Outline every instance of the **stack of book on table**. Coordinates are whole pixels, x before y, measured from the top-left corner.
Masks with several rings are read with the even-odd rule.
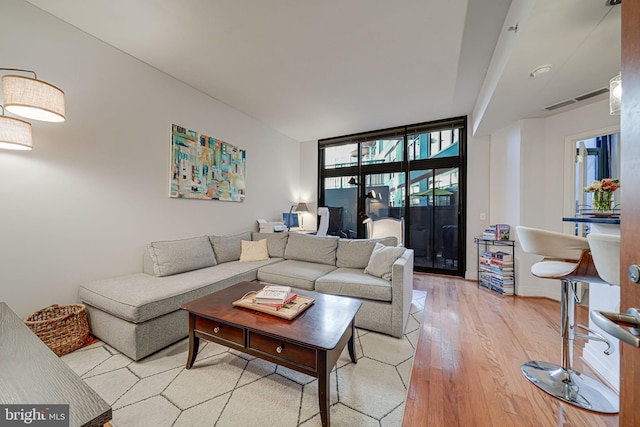
[[[487,240],[510,240],[510,226],[507,224],[495,224],[497,225],[492,225],[486,228],[483,232],[482,239]]]
[[[491,227],[487,227],[483,232],[482,239],[487,240],[495,240],[496,235],[495,234],[495,226],[489,226]]]
[[[274,310],[279,310],[294,300],[297,296],[297,294],[291,291],[291,287],[275,285],[266,285],[262,290],[258,291],[253,300],[253,304],[263,308]]]
[[[294,318],[313,304],[315,300],[314,298],[296,294],[288,286],[272,285],[265,285],[264,288],[258,291],[248,293],[240,299],[231,303],[235,306],[262,312],[290,320]]]

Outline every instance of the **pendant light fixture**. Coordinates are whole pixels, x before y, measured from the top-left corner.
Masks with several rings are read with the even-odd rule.
[[[4,106],[6,110],[19,116],[41,121],[54,122],[63,122],[65,119],[65,113],[64,92],[58,88],[46,82],[37,79],[36,73],[28,70],[12,69],[3,68],[2,70],[15,71],[19,71],[29,73],[33,73],[34,78],[27,77],[16,75],[6,75],[2,77],[3,87]]]
[[[610,81],[610,115],[620,115],[621,111],[621,98],[622,92],[621,79],[621,75],[620,73],[614,77]]]
[[[9,112],[16,115],[36,120],[50,122],[63,122],[65,118],[65,105],[64,92],[58,88],[46,82],[37,79],[35,71],[11,68],[0,68],[0,71],[9,71],[33,74],[33,78],[17,75],[3,75],[2,80],[4,105],[0,105],[2,109],[2,116],[0,116],[0,149],[28,150],[32,149],[32,139],[31,124],[23,120],[6,116],[5,112]]]
[[[32,137],[31,124],[23,120],[5,116],[4,109],[1,105],[2,111],[2,116],[0,116],[0,149],[23,150],[32,150]]]

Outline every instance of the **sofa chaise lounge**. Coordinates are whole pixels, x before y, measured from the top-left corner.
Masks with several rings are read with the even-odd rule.
[[[139,360],[187,336],[188,332],[188,315],[179,307],[184,303],[242,281],[259,281],[330,294],[359,298],[363,304],[356,318],[356,326],[400,337],[407,320],[412,297],[413,253],[411,249],[395,247],[395,238],[364,240],[340,239],[336,237],[323,237],[298,233],[267,233],[247,232],[229,236],[202,236],[189,239],[149,243],[144,257],[143,272],[90,282],[80,286],[79,298],[86,306],[93,334],[132,359]],[[266,246],[265,256],[255,261],[244,261],[243,248],[255,247],[255,242]]]

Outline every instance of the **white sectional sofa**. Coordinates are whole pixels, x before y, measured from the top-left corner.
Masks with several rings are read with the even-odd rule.
[[[352,240],[292,233],[262,234],[253,231],[229,236],[203,236],[190,239],[149,243],[144,257],[143,272],[86,283],[80,286],[79,298],[87,307],[92,333],[134,360],[138,360],[183,338],[188,334],[187,313],[179,308],[184,303],[240,282],[257,280],[325,293],[359,298],[363,304],[356,318],[356,326],[400,337],[407,321],[412,295],[413,253],[411,249],[395,247],[395,238],[368,240]],[[257,241],[267,239],[268,259],[246,262],[241,261],[242,241]],[[389,246],[384,248],[376,242]]]

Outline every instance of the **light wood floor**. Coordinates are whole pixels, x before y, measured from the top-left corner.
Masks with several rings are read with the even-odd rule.
[[[551,397],[526,380],[520,370],[520,365],[527,360],[539,360],[560,363],[559,302],[544,298],[502,297],[483,288],[477,288],[476,282],[447,277],[415,274],[414,288],[427,291],[423,322],[408,392],[403,427],[428,426],[496,426],[590,426],[618,426],[618,416],[602,415],[580,409]],[[574,369],[593,377],[598,376],[581,359],[584,340],[575,339]],[[588,309],[576,307],[577,323],[587,324]]]

